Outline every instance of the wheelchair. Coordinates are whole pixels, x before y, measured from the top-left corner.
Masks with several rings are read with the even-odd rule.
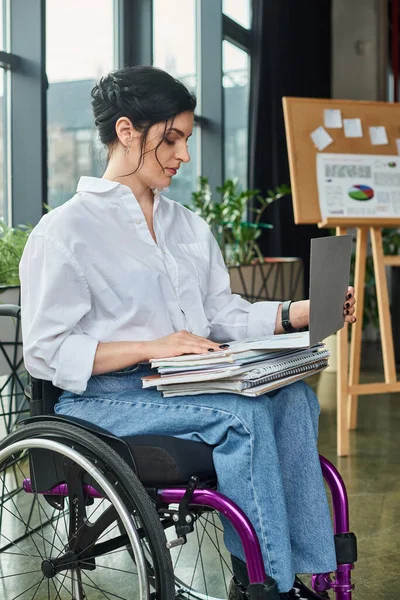
[[[251,600],[280,600],[276,584],[265,572],[259,542],[250,521],[237,505],[217,491],[217,479],[212,460],[213,448],[203,443],[156,435],[142,435],[118,438],[97,426],[75,418],[55,416],[54,406],[62,391],[49,382],[31,377],[25,393],[29,401],[30,413],[0,444],[0,597],[6,600],[85,600],[110,599],[133,600],[212,599],[228,597],[228,586],[232,575],[228,553],[224,548],[219,513],[231,521],[242,542],[250,582],[245,594]],[[347,493],[339,473],[327,459],[321,457],[322,473],[331,491],[337,561],[337,572],[311,575],[311,586],[317,597],[326,598],[328,592],[338,600],[352,600],[351,572],[357,557],[355,535],[350,532]],[[0,316],[20,317],[20,307],[12,305],[2,305]]]

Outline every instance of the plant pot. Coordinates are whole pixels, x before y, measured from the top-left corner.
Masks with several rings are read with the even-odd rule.
[[[4,355],[4,351],[12,364],[18,364],[21,360],[23,355],[22,348],[22,337],[20,324],[16,319],[9,317],[0,317],[0,376],[6,376],[10,375],[11,371],[10,367]],[[0,304],[9,304],[20,305],[20,286],[0,286]],[[23,364],[20,369],[23,370]]]
[[[283,258],[266,258],[263,263],[258,262],[251,265],[240,265],[230,266],[229,270],[232,292],[240,295],[251,302],[270,300],[277,301],[291,300],[295,301],[304,299],[303,268],[302,260],[298,258],[285,257]]]

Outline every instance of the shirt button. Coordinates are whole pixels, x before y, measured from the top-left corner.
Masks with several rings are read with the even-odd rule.
[[[142,220],[140,219],[135,219],[134,223],[138,225],[142,223]]]

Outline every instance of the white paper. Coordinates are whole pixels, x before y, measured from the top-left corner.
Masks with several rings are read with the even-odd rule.
[[[331,128],[335,129],[343,127],[341,111],[338,109],[324,109],[324,126],[327,128]]]
[[[317,179],[320,207],[322,218],[333,217],[365,217],[398,218],[400,214],[400,156],[335,154],[317,154]]]
[[[363,138],[362,124],[359,118],[354,119],[344,119],[343,121],[344,129],[344,133],[345,137],[350,138]]]
[[[315,145],[318,149],[320,151],[324,150],[328,146],[333,143],[333,139],[325,129],[321,126],[320,126],[310,134],[311,137]]]
[[[376,126],[372,127],[369,127],[369,130],[371,142],[372,145],[386,145],[389,143],[387,135],[386,128],[383,126]]]

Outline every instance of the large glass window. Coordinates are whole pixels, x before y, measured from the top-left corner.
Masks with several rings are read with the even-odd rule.
[[[0,68],[0,218],[8,222],[11,218],[8,203],[10,182],[8,175],[8,161],[10,157],[9,146],[9,129],[8,125],[9,115],[9,99],[8,94],[9,88],[10,72]],[[9,51],[6,33],[7,11],[7,0],[0,0],[0,50]]]
[[[153,0],[153,65],[163,69],[180,80],[190,89],[196,93],[197,85],[197,77],[196,46],[197,42],[196,31],[196,0],[168,0]],[[196,190],[196,179],[198,174],[197,157],[197,129],[195,126],[192,138],[189,142],[189,152],[191,156],[191,162],[182,165],[177,175],[173,178],[168,195],[173,199],[184,204],[189,204],[191,199],[191,191]]]
[[[7,144],[7,124],[6,120],[7,112],[7,105],[5,91],[5,76],[7,75],[3,69],[0,69],[0,218],[8,222],[7,192],[6,194],[7,186],[6,168]]]
[[[49,85],[47,103],[48,128],[48,202],[51,207],[56,207],[72,197],[75,192],[77,183],[81,175],[101,176],[105,167],[105,152],[98,143],[91,110],[91,90],[99,78],[118,66],[114,51],[116,26],[115,21],[115,8],[116,0],[67,0],[46,0],[46,27],[47,45],[46,68]]]
[[[223,77],[224,99],[224,152],[225,158],[224,173],[225,179],[238,179],[242,188],[247,187],[248,145],[249,94],[250,68],[250,59],[248,53],[225,40],[223,44]]]
[[[251,25],[251,0],[223,0],[223,13],[244,27],[249,29]]]

